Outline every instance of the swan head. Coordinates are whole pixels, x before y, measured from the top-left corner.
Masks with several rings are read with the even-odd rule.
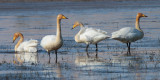
[[[78,26],[83,27],[83,24],[81,22],[77,21],[76,21],[73,26],[72,29],[73,29]]]
[[[142,13],[138,13],[137,16],[138,17],[149,17],[147,16]]]
[[[13,40],[13,44],[14,42],[20,35],[24,36],[19,32],[15,32],[17,33],[14,33]]]
[[[69,19],[63,15],[64,14],[59,14],[57,17],[57,19]]]

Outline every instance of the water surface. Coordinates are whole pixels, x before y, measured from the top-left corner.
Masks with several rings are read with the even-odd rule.
[[[146,80],[153,79],[160,79],[159,75],[160,73],[160,50],[159,52],[160,41],[159,37],[160,27],[159,29],[160,21],[160,1],[106,1],[102,2],[48,2],[26,3],[0,3],[0,38],[1,36],[0,43],[0,78],[5,80],[6,79],[37,79],[35,80],[44,79],[50,79],[75,80],[73,79],[82,80],[95,80],[99,79],[103,80],[110,79],[116,80],[117,79],[127,80],[129,79],[133,80],[138,79]],[[142,12],[148,16],[147,18],[142,18],[140,23],[141,27],[145,34],[144,38],[136,42],[131,44],[131,55],[126,55],[127,51],[127,45],[111,39],[108,39],[103,41],[98,44],[99,50],[97,53],[95,50],[95,45],[90,45],[88,53],[85,50],[86,44],[79,44],[74,41],[74,35],[78,32],[80,28],[78,27],[71,31],[72,26],[75,21],[79,21],[83,22],[85,26],[97,28],[107,31],[109,36],[113,32],[121,28],[126,27],[135,27],[135,17],[138,12]],[[62,20],[62,32],[64,43],[61,49],[58,50],[58,64],[55,63],[55,55],[53,50],[51,57],[51,62],[52,63],[48,64],[48,55],[46,51],[38,44],[38,53],[14,53],[14,45],[17,43],[12,43],[12,39],[14,32],[20,32],[24,34],[25,40],[36,39],[40,42],[43,36],[56,33],[56,16],[59,14],[63,14],[70,19],[66,20]]]

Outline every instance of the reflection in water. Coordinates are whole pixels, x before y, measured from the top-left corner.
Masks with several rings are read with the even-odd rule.
[[[158,66],[156,61],[152,61],[151,59],[152,59],[152,56],[150,55],[143,56],[139,55],[129,55],[131,56],[125,55],[117,55],[113,56],[112,54],[112,56],[108,55],[104,58],[104,57],[102,58],[101,56],[101,58],[96,56],[92,57],[94,56],[81,56],[77,55],[75,60],[75,64],[81,68],[79,69],[86,70],[92,70],[100,72],[102,71],[106,73],[114,72],[117,73],[126,73],[133,72],[145,69],[149,70],[150,67],[150,69],[154,68],[159,67],[159,63],[158,62]],[[149,58],[147,57],[151,57],[151,58]],[[97,52],[96,54],[98,54]],[[154,65],[151,65],[152,64]]]
[[[105,61],[101,58],[99,58],[96,56],[92,57],[94,56],[89,56],[88,51],[87,54],[86,52],[87,56],[76,56],[75,63],[77,66],[82,67],[83,70],[88,70],[95,69],[99,69],[99,70],[104,68],[105,64],[106,65]]]
[[[160,50],[159,52],[160,46],[159,35],[160,31],[159,24],[160,18],[159,14],[160,12],[159,1],[154,0],[146,1],[132,1],[126,2],[127,0],[120,2],[116,2],[108,3],[109,0],[105,2],[95,2],[97,6],[94,6],[92,2],[83,3],[83,2],[73,4],[69,2],[58,3],[45,3],[41,2],[33,4],[34,3],[13,3],[1,4],[1,16],[0,20],[1,28],[0,26],[1,31],[0,38],[1,46],[0,74],[0,80],[4,80],[4,79],[8,80],[16,79],[14,80],[33,79],[37,80],[54,79],[59,79],[60,76],[63,76],[62,79],[71,80],[118,80],[129,80],[127,79],[135,80],[139,79],[140,80],[151,79],[156,80],[160,80]],[[92,24],[91,27],[95,27],[99,26],[103,30],[109,31],[108,33],[112,32],[119,29],[124,26],[134,26],[134,14],[138,12],[138,11],[142,11],[148,15],[153,16],[148,19],[143,21],[143,26],[146,26],[144,31],[147,35],[141,40],[133,44],[133,49],[131,56],[125,56],[123,52],[126,52],[126,45],[117,42],[113,40],[102,41],[99,45],[100,49],[98,54],[98,58],[94,57],[95,55],[90,54],[90,58],[85,54],[76,56],[80,52],[84,52],[85,45],[77,45],[73,40],[73,36],[77,32],[76,30],[71,32],[70,27],[75,20],[84,21],[86,25]],[[39,51],[38,55],[40,58],[37,65],[30,66],[26,66],[12,65],[12,56],[14,56],[18,64],[25,64],[30,60],[30,64],[37,62],[30,59],[26,60],[21,56],[25,53],[19,53],[18,52],[17,56],[7,52],[13,51],[13,44],[10,44],[10,36],[12,36],[15,31],[20,31],[26,34],[26,38],[41,39],[42,36],[49,34],[51,34],[56,31],[54,26],[57,24],[54,24],[56,15],[62,12],[73,19],[66,21],[66,27],[63,27],[62,32],[65,41],[59,55],[62,59],[59,67],[52,63],[47,65],[48,57],[42,49],[42,47],[38,46],[40,51]],[[64,50],[68,54],[63,54]],[[4,53],[1,51],[7,51]],[[90,46],[94,49],[95,47]],[[129,3],[130,5],[125,5]],[[21,55],[20,58],[18,55]]]
[[[132,70],[133,69],[138,69],[142,67],[142,64],[144,64],[144,60],[143,62],[142,57],[138,56],[130,55],[127,54],[125,55],[112,56],[111,62],[112,64],[116,64],[116,66],[124,67],[122,68],[128,71]]]
[[[16,61],[14,63],[22,65],[33,65],[38,63],[38,54],[36,53],[22,52],[18,52],[20,53],[16,53],[15,56]]]
[[[57,78],[62,78],[63,76],[61,70],[61,64],[59,63],[57,63],[57,69],[56,70]]]

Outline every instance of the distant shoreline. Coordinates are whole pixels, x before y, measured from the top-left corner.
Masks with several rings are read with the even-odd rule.
[[[95,1],[153,1],[151,0],[0,0],[0,3],[10,3],[23,2],[52,2],[57,1],[58,2],[65,1],[65,2],[69,1],[78,2],[82,1],[83,2],[88,1],[86,2]],[[159,1],[160,0],[158,0],[158,1]]]

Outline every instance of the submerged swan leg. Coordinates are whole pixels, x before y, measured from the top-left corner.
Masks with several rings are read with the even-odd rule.
[[[87,43],[86,50],[88,52],[89,43],[88,45]]]
[[[96,42],[95,46],[96,44],[96,51],[98,51],[98,44]]]
[[[57,50],[55,50],[56,57],[56,61],[55,61],[57,64]]]

